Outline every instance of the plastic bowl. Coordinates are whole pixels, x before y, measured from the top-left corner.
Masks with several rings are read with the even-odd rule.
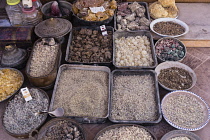
[[[181,62],[186,56],[187,50],[186,46],[178,39],[170,37],[164,37],[166,38],[162,38],[158,40],[155,44],[155,53],[157,49],[156,46],[162,41],[170,39],[177,41],[179,44],[179,45],[183,47],[183,50],[185,54],[184,55],[181,59],[177,60],[177,61]],[[156,56],[159,62],[160,61],[161,62],[170,61],[170,60],[165,60],[161,58],[159,56],[158,57],[156,52]],[[171,61],[175,61],[176,60],[172,60]]]
[[[169,140],[176,137],[186,137],[190,139],[191,140],[201,140],[201,138],[195,134],[191,132],[184,130],[174,130],[172,131],[171,131],[165,134],[161,139],[162,140]]]
[[[159,75],[161,70],[164,69],[170,68],[172,67],[176,67],[181,68],[189,72],[189,73],[192,78],[192,85],[191,87],[187,89],[182,89],[184,90],[188,90],[192,88],[194,86],[195,86],[197,79],[197,77],[194,71],[188,66],[182,63],[178,62],[171,61],[167,61],[165,62],[164,62],[160,64],[155,68],[155,72],[157,73],[157,77]],[[158,79],[159,84],[165,89],[170,91],[179,90],[177,89],[172,89],[167,87],[161,83],[160,83]]]
[[[196,131],[201,129],[207,125],[209,121],[210,117],[210,110],[206,102],[199,96],[192,92],[183,90],[175,90],[177,91],[173,91],[169,93],[165,96],[164,97],[162,100],[161,104],[161,108],[164,119],[172,126],[178,129],[190,131]],[[200,124],[196,126],[194,126],[191,128],[185,128],[181,126],[179,126],[175,124],[174,123],[174,122],[170,120],[166,114],[165,109],[164,109],[166,106],[167,100],[171,97],[179,96],[180,95],[188,95],[192,96],[195,100],[199,102],[200,105],[202,105],[202,111],[205,113],[203,113],[205,120]],[[176,109],[175,107],[174,110]]]
[[[189,26],[184,22],[178,19],[172,18],[160,18],[158,19],[157,19],[151,22],[150,27],[151,30],[158,35],[165,37],[177,37],[182,36],[188,33],[189,31]],[[185,32],[179,35],[175,35],[173,36],[169,35],[161,34],[155,31],[154,30],[154,25],[159,22],[169,22],[170,21],[176,23],[184,27],[185,28]]]

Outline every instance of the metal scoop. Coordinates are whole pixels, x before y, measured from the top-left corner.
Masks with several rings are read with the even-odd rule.
[[[56,117],[60,117],[64,115],[64,109],[62,108],[59,108],[55,109],[55,110],[50,112],[46,111],[36,112],[35,115],[36,116],[40,114],[42,114],[47,113],[52,115]]]

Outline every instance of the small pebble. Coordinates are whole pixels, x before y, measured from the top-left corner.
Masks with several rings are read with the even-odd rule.
[[[182,59],[185,55],[185,51],[183,46],[180,45],[183,45],[179,43],[178,40],[173,39],[169,39],[168,38],[164,39],[158,42],[155,47],[156,50],[155,50],[157,57],[161,59],[163,61],[178,61]],[[163,54],[167,54],[168,55],[163,55]]]

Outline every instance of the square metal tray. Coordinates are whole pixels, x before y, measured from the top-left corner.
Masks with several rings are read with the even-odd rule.
[[[150,16],[148,8],[148,4],[145,2],[136,2],[142,6],[144,6],[146,10],[145,13],[145,17],[151,22]],[[114,28],[117,32],[118,29],[117,28],[117,10],[118,10],[117,8],[114,16]],[[132,4],[134,2],[121,2],[124,3]],[[143,31],[141,30],[131,30],[131,32],[134,31]]]
[[[142,124],[146,124],[150,125],[159,123],[161,121],[162,117],[162,115],[160,105],[160,100],[158,84],[157,75],[155,71],[153,70],[126,70],[121,69],[112,71],[111,80],[111,87],[110,104],[110,111],[109,120],[115,123],[131,123]],[[131,120],[117,120],[111,117],[112,103],[112,99],[114,87],[114,77],[117,76],[121,76],[123,75],[130,76],[137,75],[141,76],[142,75],[151,75],[153,78],[155,86],[155,91],[154,93],[156,94],[155,99],[157,107],[157,119],[153,121],[147,121]]]
[[[107,109],[107,115],[101,118],[85,116],[63,116],[66,117],[71,118],[76,120],[81,123],[104,123],[106,120],[109,114],[109,110],[110,94],[110,80],[111,72],[109,68],[105,66],[98,66],[82,65],[74,65],[68,64],[64,64],[60,66],[59,69],[55,84],[54,88],[50,105],[49,110],[52,111],[54,103],[55,97],[56,92],[58,87],[59,81],[62,71],[69,69],[84,70],[98,71],[102,71],[108,73],[108,88],[107,92],[108,90]]]
[[[100,65],[106,65],[108,66],[112,64],[113,56],[111,58],[110,62],[93,62],[85,63],[83,62],[69,61],[70,53],[71,47],[70,49],[74,35],[73,37],[73,34],[74,31],[78,31],[82,29],[82,28],[95,30],[100,31],[101,31],[99,26],[96,27],[92,26],[85,26],[81,27],[74,27],[70,33],[67,46],[66,52],[65,61],[72,64],[78,64],[91,65],[95,64]],[[113,35],[114,34],[114,30],[113,27],[109,26],[106,26],[107,31],[112,31]],[[112,46],[109,47],[113,48],[113,42],[114,44],[113,36],[112,34]],[[112,51],[113,53],[113,50]]]
[[[158,62],[157,64],[157,59],[155,53],[153,38],[150,32],[148,31],[138,31],[134,32],[133,30],[133,32],[127,31],[116,31],[114,34],[114,40],[118,38],[125,37],[134,36],[132,37],[139,36],[147,36],[150,42],[150,44],[152,56],[153,61],[154,61],[152,66],[120,66],[116,65],[115,57],[116,51],[115,42],[113,42],[114,46],[113,44],[113,65],[118,68],[131,69],[153,69],[157,66]]]

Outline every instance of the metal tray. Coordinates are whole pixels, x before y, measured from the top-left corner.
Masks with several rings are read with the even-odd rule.
[[[110,109],[109,109],[110,111],[109,120],[115,123],[128,123],[145,124],[149,124],[147,125],[155,124],[159,123],[161,121],[162,117],[160,105],[159,89],[158,86],[157,75],[155,71],[153,70],[114,70],[113,72],[112,70],[111,83],[111,87],[110,104]],[[113,81],[115,76],[119,76],[120,75],[124,75],[128,76],[137,75],[141,76],[142,75],[151,75],[153,78],[155,85],[156,103],[158,111],[157,112],[157,119],[154,121],[146,121],[130,120],[117,120],[111,117],[112,103],[112,96],[114,88],[114,81]]]
[[[99,137],[105,132],[109,130],[122,127],[127,126],[133,126],[137,127],[142,128],[149,132],[153,138],[153,140],[157,140],[157,139],[153,132],[152,132],[147,128],[140,125],[134,124],[114,124],[116,125],[111,125],[106,127],[98,132],[95,137],[94,140],[98,140]]]
[[[82,29],[82,28],[95,30],[100,31],[101,31],[99,26],[95,27],[84,26],[82,27],[77,27],[73,28],[71,33],[70,33],[67,46],[66,53],[65,61],[72,64],[87,64],[85,65],[91,64],[106,65],[111,65],[113,57],[113,55],[110,62],[93,62],[85,63],[83,62],[69,61],[70,50],[72,49],[70,49],[72,42],[73,36],[73,32],[76,31],[78,31]],[[106,26],[107,31],[112,31],[113,35],[114,34],[114,30],[113,27],[109,26]],[[114,44],[113,36],[112,34],[112,46],[109,47],[113,48],[113,42]]]
[[[114,44],[113,47],[113,65],[118,68],[134,69],[143,69],[145,68],[150,69],[148,68],[153,69],[157,66],[157,63],[158,65],[156,56],[155,52],[153,38],[150,32],[148,31],[138,31],[134,32],[133,30],[133,32],[127,31],[116,31],[114,34],[114,41],[117,38],[124,37],[135,36],[133,37],[138,36],[147,36],[150,42],[151,51],[153,60],[154,61],[152,66],[117,66],[115,60],[116,49],[115,46],[115,42],[112,44]]]
[[[136,2],[139,4],[145,7],[146,11],[145,12],[145,17],[151,22],[150,16],[148,8],[148,4],[145,2]],[[116,19],[117,15],[117,9],[114,16],[114,28],[117,32],[118,28],[117,30],[117,19],[116,21],[117,17]],[[132,4],[134,2],[121,2],[124,3]],[[131,32],[134,31],[143,31],[141,30],[131,30]]]
[[[63,116],[66,117],[71,118],[76,120],[81,123],[104,123],[106,120],[109,114],[109,110],[110,94],[110,73],[111,73],[109,68],[104,66],[97,66],[81,65],[76,65],[64,64],[60,66],[59,69],[57,76],[56,81],[54,88],[50,105],[49,110],[50,111],[52,111],[54,103],[55,95],[58,87],[60,76],[62,72],[63,71],[68,69],[85,70],[98,71],[102,71],[108,73],[108,96],[107,111],[107,115],[101,118],[85,116]]]

